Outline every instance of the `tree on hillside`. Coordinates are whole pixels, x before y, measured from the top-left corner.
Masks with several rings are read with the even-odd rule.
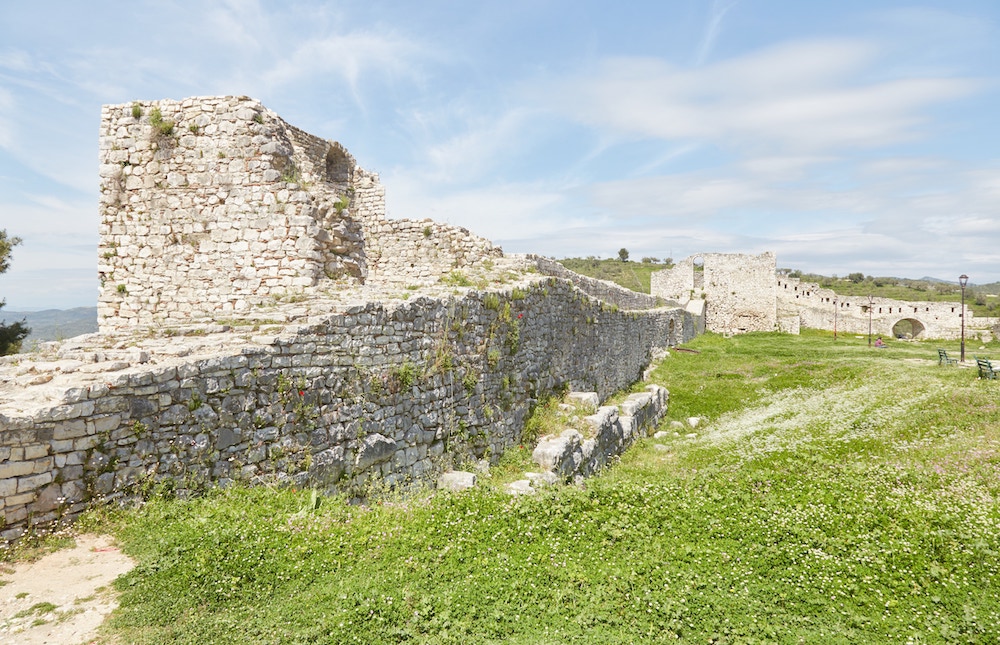
[[[625,248],[621,248],[618,253],[618,258],[619,256],[620,261],[625,262],[628,260],[629,255],[629,251]]]
[[[858,284],[864,281],[865,277],[863,273],[859,272],[855,272],[848,275],[848,279],[853,283]]]
[[[23,323],[26,321],[16,322],[6,326],[6,320],[0,320],[0,355],[15,353],[20,349],[21,342],[31,330]],[[5,273],[10,267],[10,257],[13,247],[21,243],[21,239],[17,237],[8,237],[6,230],[0,230],[0,274]],[[6,304],[4,300],[0,300],[0,310]]]

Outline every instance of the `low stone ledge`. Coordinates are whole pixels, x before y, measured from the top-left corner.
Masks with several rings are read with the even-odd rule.
[[[565,430],[557,436],[549,435],[541,438],[532,455],[533,460],[543,469],[561,481],[568,481],[587,477],[599,471],[611,461],[619,456],[639,438],[652,431],[666,412],[669,396],[666,389],[656,385],[649,385],[644,393],[630,394],[620,406],[604,406],[582,420],[589,426],[591,437],[586,439],[580,432],[574,429]],[[569,396],[574,400],[591,400],[591,398],[572,392]]]

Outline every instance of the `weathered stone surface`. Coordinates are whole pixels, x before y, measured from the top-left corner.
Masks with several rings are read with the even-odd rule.
[[[457,471],[448,471],[439,476],[437,482],[437,488],[454,492],[459,492],[474,487],[476,483],[476,474],[471,472]]]
[[[316,484],[329,486],[336,483],[345,473],[346,467],[343,446],[337,446],[318,453],[313,457],[309,472],[309,476]]]
[[[497,247],[463,229],[430,221],[385,220],[383,191],[377,176],[358,167],[342,147],[292,128],[252,99],[211,96],[186,102],[140,103],[141,119],[131,117],[132,104],[104,107],[101,130],[102,167],[116,166],[121,172],[102,172],[100,267],[104,280],[100,303],[101,333],[44,346],[36,353],[0,361],[0,493],[4,493],[4,535],[19,535],[43,487],[57,483],[72,504],[69,517],[93,503],[132,498],[150,483],[169,483],[188,492],[233,483],[279,482],[359,495],[378,482],[389,487],[432,481],[455,463],[483,463],[520,444],[525,420],[536,400],[568,384],[597,394],[584,398],[594,403],[638,379],[657,349],[694,336],[696,320],[679,308],[653,308],[656,299],[553,269],[539,257],[503,256]],[[566,471],[592,472],[626,445],[619,430],[574,444]],[[155,106],[183,132],[181,145],[151,152],[148,113]],[[43,385],[27,385],[24,377],[50,374]],[[131,188],[119,179],[136,176],[144,180]],[[641,405],[628,418],[642,419]]]
[[[575,430],[569,429],[556,436],[543,437],[531,456],[535,462],[554,477],[564,481],[577,480],[595,473],[617,457],[641,436],[647,435],[649,431],[657,425],[667,409],[668,397],[666,390],[660,386],[649,385],[646,393],[631,395],[621,407],[628,409],[634,416],[620,415],[617,408],[610,406],[601,407],[595,414],[582,418],[587,433],[594,436],[587,438]]]
[[[377,433],[365,437],[359,449],[355,464],[359,470],[363,470],[372,465],[380,463],[388,460],[396,450],[396,442],[390,438]]]
[[[507,484],[506,489],[507,492],[513,495],[528,495],[535,494],[536,490],[534,489],[530,480],[525,479],[523,480],[518,480]]]

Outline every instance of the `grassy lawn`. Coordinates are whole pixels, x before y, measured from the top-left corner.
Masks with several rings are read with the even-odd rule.
[[[365,510],[329,498],[313,509],[308,491],[228,490],[190,501],[156,499],[126,515],[89,520],[114,533],[140,565],[118,582],[122,602],[103,636],[108,643],[732,643],[1000,643],[1000,382],[977,380],[974,368],[937,367],[935,344],[893,343],[886,350],[869,349],[864,339],[807,332],[801,336],[753,334],[727,339],[708,334],[687,345],[700,353],[672,353],[653,375],[672,392],[665,438],[644,440],[602,476],[588,480],[585,487],[556,487],[533,497],[508,497],[488,478],[470,493],[395,499]],[[703,419],[696,429],[677,427],[691,416]],[[1000,346],[975,351],[1000,358]],[[950,353],[958,354],[956,343],[942,343]]]

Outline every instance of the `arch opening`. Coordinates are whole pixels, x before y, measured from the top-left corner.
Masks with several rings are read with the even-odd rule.
[[[892,328],[892,333],[894,337],[899,338],[914,339],[919,337],[921,333],[925,331],[925,326],[919,320],[912,318],[905,318],[896,322]]]

